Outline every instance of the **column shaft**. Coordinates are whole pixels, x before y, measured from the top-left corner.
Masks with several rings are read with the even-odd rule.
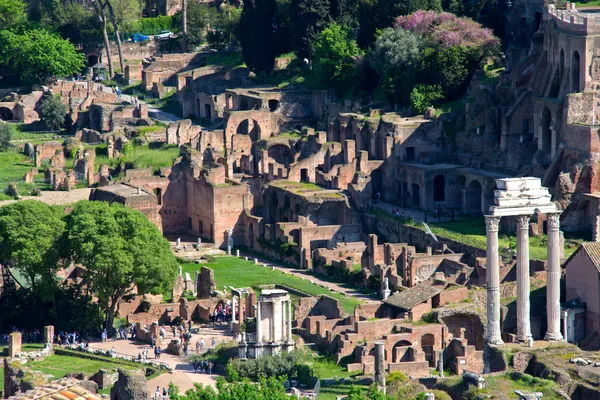
[[[261,315],[261,305],[260,301],[257,301],[256,322],[256,342],[258,343],[262,343],[262,336]]]
[[[548,246],[547,267],[547,332],[545,336],[545,340],[552,340],[557,341],[563,339],[560,329],[560,281],[561,277],[560,264],[560,238],[559,225],[560,213],[547,213]]]
[[[486,274],[487,298],[487,313],[488,325],[486,341],[490,344],[494,344],[498,345],[503,344],[500,328],[500,305],[499,282],[499,265],[498,242],[498,230],[501,217],[485,216],[487,240],[487,270]]]
[[[521,215],[516,217],[517,225],[517,335],[516,340],[522,342],[526,342],[531,338],[530,319],[530,278],[529,255],[529,245],[528,236],[530,215]]]
[[[292,335],[292,305],[291,300],[289,301],[288,302],[288,341],[292,341],[293,340]]]
[[[239,300],[239,306],[238,304],[239,310],[239,320],[240,324],[243,323],[244,319],[244,315],[243,298],[243,294],[240,293]]]

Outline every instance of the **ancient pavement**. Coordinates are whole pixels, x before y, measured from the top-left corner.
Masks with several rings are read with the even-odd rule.
[[[42,191],[40,196],[23,196],[20,200],[37,200],[52,205],[69,205],[81,200],[88,200],[91,190],[90,188],[83,188],[81,189],[76,189],[69,191]],[[0,202],[0,207],[18,201],[16,200],[5,200]]]
[[[165,373],[148,381],[148,388],[153,394],[157,386],[164,387],[168,387],[170,382],[172,382],[179,387],[181,394],[193,387],[195,383],[214,386],[216,385],[216,379],[217,375],[213,375],[194,373],[192,365],[185,362],[184,358],[170,354],[164,352],[168,344],[172,338],[172,334],[168,328],[165,338],[165,342],[161,345],[163,352],[158,360],[165,363],[174,369],[172,372]],[[225,325],[213,327],[212,324],[200,325],[200,333],[192,335],[191,343],[189,347],[189,355],[195,354],[196,344],[203,337],[205,344],[204,348],[206,352],[210,347],[213,336],[218,344],[233,340],[228,325]],[[110,340],[104,343],[98,342],[90,343],[90,348],[109,350],[114,347],[115,351],[119,353],[137,357],[144,348],[149,348],[149,344],[125,340],[112,341]],[[154,360],[153,352],[149,350],[149,359]]]

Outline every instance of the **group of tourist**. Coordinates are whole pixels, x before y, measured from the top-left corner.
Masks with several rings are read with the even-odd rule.
[[[219,304],[214,310],[211,316],[211,320],[214,326],[218,322],[225,323],[231,320],[232,316],[232,306],[229,304]],[[244,312],[245,314],[245,309]]]
[[[202,360],[198,361],[194,361],[193,363],[194,373],[198,373],[199,370],[201,374],[205,373],[211,375],[213,370],[214,365],[212,361]]]
[[[163,399],[167,399],[170,397],[171,393],[171,389],[169,386],[169,389],[163,388],[162,387],[162,391],[160,387],[161,386],[157,386],[154,397],[154,400]]]
[[[66,333],[62,331],[60,331],[56,338],[56,340],[57,344],[62,345],[69,345],[73,344],[78,345],[81,340],[80,334],[76,331],[70,333]]]
[[[11,331],[12,332],[20,331],[22,335],[22,339],[23,343],[42,343],[42,335],[39,329],[36,329],[32,331],[20,329],[20,330],[15,327],[13,327]],[[2,339],[0,343],[8,343],[10,333],[6,333],[1,336]]]

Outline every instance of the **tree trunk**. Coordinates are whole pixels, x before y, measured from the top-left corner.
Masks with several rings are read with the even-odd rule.
[[[118,26],[115,17],[112,5],[111,6],[110,0],[105,0],[105,4],[108,8],[109,14],[115,33],[117,46],[118,50],[119,60],[121,72],[124,76],[125,71],[124,70],[124,62],[121,44],[120,34]]]
[[[114,314],[116,306],[117,301],[110,300],[108,305],[107,306],[106,311],[105,328],[109,334],[112,332],[114,323]]]
[[[187,19],[187,0],[182,0],[182,22],[183,44],[183,51],[186,52],[188,51],[188,40]]]
[[[113,79],[112,78],[114,74],[112,65],[110,44],[107,32],[106,13],[105,15],[104,6],[98,1],[93,1],[93,4],[103,28],[103,35],[104,43],[107,59],[107,63],[109,71],[109,78]]]

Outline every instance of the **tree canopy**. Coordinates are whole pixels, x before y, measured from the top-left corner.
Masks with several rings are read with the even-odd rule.
[[[325,29],[321,33],[318,40],[315,44],[314,56],[314,73],[321,80],[330,82],[335,87],[340,88],[344,86],[354,73],[355,60],[362,54],[355,41],[352,37],[350,29],[344,27],[337,23],[332,23]]]
[[[11,264],[21,272],[28,280],[30,286],[35,287],[42,281],[53,282],[55,273],[59,267],[59,253],[57,243],[64,231],[65,223],[63,219],[64,213],[62,209],[34,200],[26,200],[0,207],[0,264]]]
[[[67,112],[67,108],[59,96],[47,96],[42,102],[40,108],[40,119],[44,122],[45,127],[49,130],[56,130],[62,128],[64,125]]]
[[[1,152],[5,151],[11,147],[12,129],[11,127],[8,123],[0,122],[0,152]]]
[[[193,389],[188,390],[185,395],[180,395],[177,387],[171,384],[171,388],[172,394],[168,397],[172,400],[237,400],[242,399],[265,400],[286,400],[290,398],[287,394],[281,378],[270,377],[260,379],[257,384],[245,379],[239,380],[232,383],[227,383],[222,379],[217,379],[217,391],[209,386],[203,386],[200,384],[195,384]]]
[[[33,29],[21,34],[6,30],[0,31],[0,64],[20,77],[23,82],[36,83],[42,83],[47,78],[53,75],[60,76],[69,76],[80,72],[84,65],[84,56],[76,50],[74,46],[67,40],[63,39],[58,35],[42,29]]]
[[[66,217],[67,225],[65,241],[65,248],[73,261],[86,267],[91,288],[106,311],[106,329],[112,328],[115,308],[120,298],[136,289],[138,293],[161,293],[172,285],[176,272],[177,266],[168,241],[162,237],[161,232],[139,211],[116,204],[83,201],[76,204],[70,214]]]
[[[15,27],[25,23],[27,20],[26,8],[27,10],[26,4],[21,0],[0,0],[0,30],[3,29],[9,30]]]

